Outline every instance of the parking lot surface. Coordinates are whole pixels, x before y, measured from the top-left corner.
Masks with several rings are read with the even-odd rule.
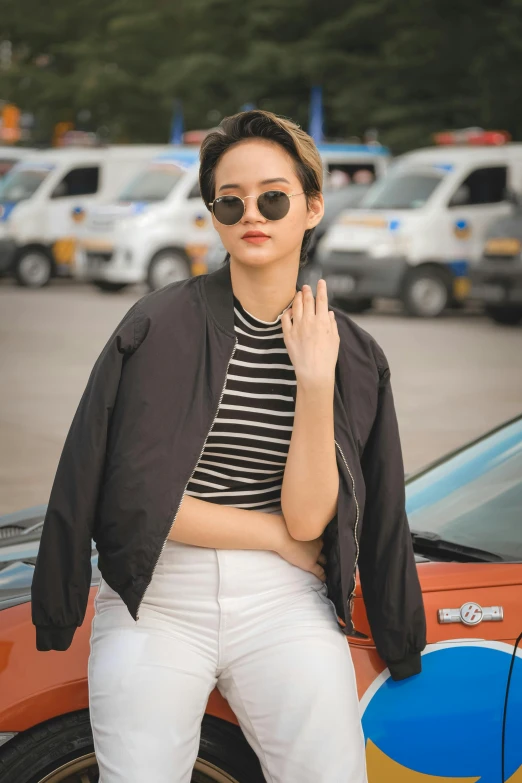
[[[132,289],[117,295],[103,294],[91,288],[60,281],[42,290],[28,291],[6,281],[0,283],[0,514],[47,502],[62,446],[94,361],[117,323],[143,291]],[[458,312],[437,320],[412,320],[389,308],[353,318],[379,341],[389,360],[407,473],[413,471],[522,411],[522,329],[497,326],[476,312]]]

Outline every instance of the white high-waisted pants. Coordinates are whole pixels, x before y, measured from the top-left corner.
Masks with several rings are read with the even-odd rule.
[[[101,783],[189,783],[199,747],[200,727],[209,695],[216,685],[235,713],[243,731],[257,755],[268,783],[367,783],[364,744],[353,664],[347,640],[337,623],[334,606],[326,596],[326,588],[317,577],[294,566],[271,551],[218,550],[185,545],[168,540],[135,621],[118,595],[103,580],[96,596],[88,671],[90,712]]]

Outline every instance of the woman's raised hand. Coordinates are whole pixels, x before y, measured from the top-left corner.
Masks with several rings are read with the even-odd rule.
[[[283,315],[281,319],[283,334],[287,350],[295,372],[298,383],[315,386],[322,386],[326,383],[334,383],[335,367],[337,360],[340,340],[334,313],[328,310],[328,300],[326,282],[322,277],[318,282],[315,301],[310,285],[304,285],[302,291],[297,292],[291,306]]]

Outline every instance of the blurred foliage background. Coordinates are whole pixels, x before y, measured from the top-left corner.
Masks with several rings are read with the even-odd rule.
[[[289,116],[307,128],[310,86],[323,85],[326,138],[361,136],[368,128],[378,128],[380,141],[391,146],[394,152],[429,143],[434,130],[477,125],[510,130],[514,139],[522,139],[522,104],[518,98],[522,58],[522,0],[246,0],[76,0],[70,4],[59,0],[3,0],[0,38],[10,42],[9,62],[0,58],[0,96],[34,115],[33,142],[49,142],[55,122],[72,120],[79,129],[101,131],[114,142],[168,142],[174,99],[182,100],[186,128],[204,128],[216,125],[222,117],[237,111],[247,102]]]

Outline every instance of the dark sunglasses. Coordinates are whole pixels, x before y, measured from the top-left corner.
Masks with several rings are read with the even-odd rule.
[[[294,196],[303,194],[305,192],[288,194],[279,190],[269,190],[257,196],[257,207],[261,215],[269,221],[276,221],[282,219],[288,214],[290,207],[290,199]],[[214,216],[220,223],[230,226],[238,223],[243,217],[245,213],[245,202],[246,198],[256,198],[255,196],[248,196],[243,199],[235,195],[225,195],[217,198],[208,205]]]

